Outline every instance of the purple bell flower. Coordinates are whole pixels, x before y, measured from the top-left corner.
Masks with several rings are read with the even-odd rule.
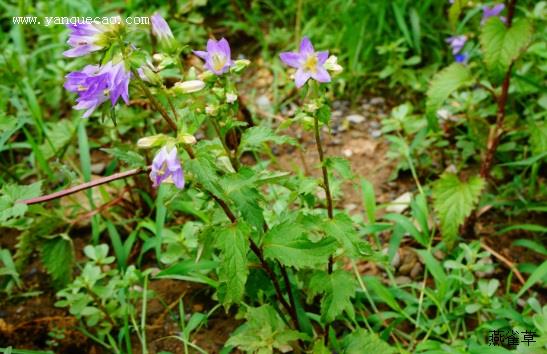
[[[153,183],[153,187],[156,188],[162,183],[173,183],[179,189],[183,189],[185,184],[184,174],[182,168],[178,155],[176,147],[173,147],[169,152],[167,146],[163,146],[153,159],[152,168],[149,176]]]
[[[79,57],[104,48],[104,46],[98,43],[101,39],[101,35],[105,32],[103,28],[90,24],[83,23],[81,24],[70,24],[66,26],[72,31],[67,42],[72,48],[62,53],[67,57]]]
[[[467,37],[464,35],[461,35],[457,36],[453,36],[449,37],[445,40],[450,46],[452,50],[452,54],[454,55],[458,54],[462,50],[464,46],[467,41]]]
[[[175,43],[174,42],[175,40],[172,32],[167,22],[159,13],[156,13],[151,16],[151,24],[152,34],[157,37],[160,43],[168,47],[172,47]]]
[[[231,59],[231,50],[228,41],[223,38],[221,40],[217,41],[213,39],[209,39],[207,43],[207,51],[193,51],[193,53],[205,61],[205,68],[217,75],[221,75],[227,72],[230,67],[234,65],[233,61]]]
[[[128,87],[131,75],[129,71],[127,71],[123,62],[115,64],[110,61],[102,67],[98,65],[87,65],[82,71],[72,72],[67,75],[64,86],[67,90],[78,94],[77,103],[73,108],[77,110],[86,110],[82,117],[87,118],[94,112],[94,110],[99,106],[110,98],[113,107],[121,96],[126,104],[129,104]]]
[[[331,81],[331,78],[324,65],[328,58],[328,51],[315,52],[314,48],[308,37],[304,37],[301,42],[299,52],[284,52],[280,54],[281,60],[287,65],[297,69],[295,76],[295,83],[297,88],[301,87],[311,78],[321,83],[326,83]]]
[[[483,14],[481,22],[481,25],[484,25],[489,18],[499,16],[501,12],[505,9],[505,5],[503,4],[496,4],[498,5],[494,5],[491,9],[489,6],[483,6],[482,11],[483,9]],[[506,23],[506,18],[501,16],[500,15],[500,20],[505,23]]]

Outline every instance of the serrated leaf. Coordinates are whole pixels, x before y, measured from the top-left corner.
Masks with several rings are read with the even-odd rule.
[[[344,354],[360,354],[364,353],[385,354],[392,354],[396,353],[396,350],[388,344],[380,339],[375,333],[371,333],[362,329],[358,329],[344,338],[343,342],[345,347]]]
[[[325,159],[324,164],[326,167],[335,171],[344,179],[352,179],[354,176],[352,171],[351,166],[348,160],[340,157],[329,157]]]
[[[226,194],[229,200],[231,200],[247,222],[261,232],[264,224],[263,210],[258,203],[263,200],[262,196],[254,186],[258,177],[253,171],[247,168],[243,168],[236,174],[232,174],[225,177],[220,181],[221,187]]]
[[[312,242],[309,237],[310,230],[305,223],[305,219],[301,216],[298,218],[291,218],[275,226],[266,233],[263,243],[265,257],[271,259],[275,259],[288,266],[292,266],[298,268],[305,268],[314,267],[320,265],[324,266],[337,247],[335,239],[329,237],[323,238],[317,242]]]
[[[524,49],[528,46],[532,38],[532,25],[525,19],[520,19],[514,22],[510,28],[509,28],[496,16],[491,18],[482,26],[482,30],[480,36],[480,41],[486,65],[496,76],[502,76],[508,69],[512,62],[516,60]]]
[[[247,251],[249,247],[248,236],[250,232],[248,226],[242,223],[237,223],[220,229],[216,237],[216,245],[222,251],[219,273],[219,279],[221,283],[219,287],[219,295],[223,304],[227,307],[231,304],[238,304],[242,300],[249,271],[247,264]]]
[[[312,298],[319,294],[323,294],[321,301],[321,316],[324,323],[329,323],[333,321],[344,312],[353,320],[355,315],[351,298],[355,297],[356,287],[357,285],[355,279],[348,273],[342,270],[338,270],[330,274],[323,272],[316,272],[311,278],[309,286],[309,296]]]
[[[206,158],[199,156],[195,158],[185,162],[184,167],[187,172],[193,177],[193,181],[200,184],[205,187],[206,190],[214,194],[221,199],[225,199],[226,197],[220,185],[218,176],[213,162]]]
[[[265,354],[274,352],[274,348],[284,353],[293,350],[290,342],[307,338],[304,334],[288,329],[286,325],[271,305],[264,305],[257,308],[249,308],[245,317],[247,321],[235,331],[236,334],[230,337],[226,344],[228,346],[235,346],[244,351],[248,352]]]
[[[470,81],[471,77],[470,73],[467,67],[459,63],[454,63],[442,70],[433,77],[427,92],[427,96],[426,109],[430,128],[436,127],[438,126],[436,112],[438,109],[452,93],[466,84]]]
[[[260,151],[263,147],[263,143],[271,142],[277,144],[284,144],[286,143],[293,144],[296,142],[292,138],[285,136],[280,136],[276,134],[273,130],[267,127],[260,126],[256,126],[245,130],[242,136],[240,145],[238,149],[239,156],[245,151]]]
[[[477,176],[472,177],[466,182],[462,182],[455,174],[445,173],[433,185],[433,190],[434,208],[440,220],[440,227],[443,239],[450,248],[453,245],[458,235],[458,228],[470,214],[478,202],[481,192],[484,187],[485,183],[483,179]]]
[[[144,156],[143,156],[136,152],[129,150],[128,147],[121,148],[117,147],[112,148],[104,148],[100,150],[107,152],[110,155],[119,160],[126,163],[129,168],[135,168],[143,166],[146,164]]]
[[[41,255],[42,261],[46,269],[51,276],[56,286],[63,286],[70,281],[72,272],[72,266],[74,259],[73,246],[68,236],[63,237],[61,236],[45,241],[41,249]]]
[[[8,227],[13,225],[13,222],[24,215],[28,208],[27,204],[18,203],[18,201],[36,197],[40,195],[42,182],[41,181],[28,185],[5,184],[0,190],[0,226]]]
[[[367,248],[367,246],[363,240],[362,241],[354,227],[353,222],[349,216],[341,213],[334,216],[334,218],[325,221],[323,226],[326,234],[335,238],[350,255],[354,257],[359,257]]]

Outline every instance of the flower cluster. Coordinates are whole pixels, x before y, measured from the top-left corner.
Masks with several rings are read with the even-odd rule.
[[[454,56],[456,62],[461,63],[466,63],[468,59],[468,54],[462,51],[467,41],[467,37],[464,35],[460,35],[458,36],[452,36],[447,38],[446,41],[449,45],[451,48],[452,53]]]
[[[70,33],[68,44],[72,47],[63,54],[68,57],[78,57],[101,51],[108,51],[109,61],[98,64],[88,65],[82,69],[67,74],[64,88],[78,95],[74,109],[84,110],[83,117],[87,118],[106,101],[110,101],[113,107],[121,99],[129,105],[129,86],[132,79],[140,80],[141,84],[154,86],[157,90],[166,90],[158,73],[166,66],[178,59],[180,51],[172,50],[179,48],[167,22],[158,12],[151,16],[150,30],[166,53],[158,53],[152,56],[154,63],[149,59],[142,60],[134,68],[137,77],[133,77],[130,66],[135,64],[127,58],[138,48],[125,42],[121,25],[97,25],[93,24],[69,25]],[[238,100],[237,92],[228,79],[219,80],[215,79],[229,72],[237,73],[251,63],[246,59],[232,61],[230,45],[224,37],[219,40],[209,39],[205,51],[192,51],[195,55],[204,60],[204,67],[207,71],[197,77],[191,74],[187,81],[177,82],[168,90],[172,94],[190,94],[204,89],[209,81],[223,85],[222,89],[212,88],[227,108]],[[177,138],[171,138],[162,134],[139,139],[137,145],[142,148],[159,148],[150,167],[150,179],[155,189],[162,183],[171,183],[180,189],[184,188],[185,182],[183,169],[178,155],[177,144],[190,144],[196,141],[193,136],[178,132]],[[280,56],[283,63],[296,69],[294,77],[296,87],[301,88],[310,78],[322,84],[332,81],[329,72],[336,73],[343,71],[335,56],[329,56],[329,51],[315,51],[309,38],[304,37],[301,42],[299,52],[283,52]],[[218,111],[219,107],[207,105],[205,112],[210,115]]]

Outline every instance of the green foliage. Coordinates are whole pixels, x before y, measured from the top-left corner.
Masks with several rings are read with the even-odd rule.
[[[248,275],[247,256],[247,252],[249,248],[249,243],[248,239],[250,230],[244,223],[237,223],[218,230],[215,243],[222,253],[222,257],[219,270],[219,279],[221,283],[219,287],[219,296],[223,304],[227,307],[233,303],[238,304],[242,301]]]
[[[337,247],[335,239],[326,237],[313,241],[311,239],[314,235],[311,234],[309,228],[305,226],[307,222],[311,222],[318,219],[305,215],[301,214],[297,216],[295,215],[273,227],[265,234],[263,244],[265,257],[275,259],[288,266],[299,268],[314,268],[325,264],[336,249]]]
[[[427,94],[426,112],[430,128],[433,128],[438,126],[436,114],[437,110],[452,93],[463,86],[469,83],[471,76],[468,68],[458,63],[454,63],[449,66],[438,73],[434,76],[430,84]]]
[[[52,277],[54,284],[58,287],[64,286],[72,279],[72,268],[74,260],[74,255],[72,243],[67,235],[61,235],[45,241],[41,249],[42,262]]]
[[[484,60],[488,68],[493,74],[499,78],[507,71],[509,67],[529,45],[532,38],[532,27],[530,22],[525,19],[516,20],[509,29],[498,17],[493,17],[486,22],[482,29],[480,36],[481,45],[484,55]]]
[[[274,348],[283,352],[290,351],[292,347],[289,343],[305,337],[301,333],[289,329],[271,305],[263,305],[257,308],[249,308],[245,317],[247,322],[238,329],[236,334],[230,337],[226,344],[228,346],[236,346],[240,349],[246,352],[265,354],[274,353]]]
[[[379,338],[376,334],[360,329],[349,335],[344,338],[344,344],[345,348],[344,353],[351,354],[366,353],[391,354],[396,353],[395,349],[391,347],[385,342]]]
[[[25,215],[28,208],[27,204],[17,203],[19,201],[39,196],[41,193],[42,182],[37,182],[30,185],[22,186],[11,184],[4,185],[0,190],[0,226],[7,227],[17,227],[17,224],[20,224],[20,218]]]
[[[453,245],[458,235],[458,228],[472,212],[478,202],[485,185],[484,180],[477,176],[470,177],[467,181],[463,182],[455,174],[445,173],[434,184],[433,189],[434,207],[436,212],[439,217],[441,230],[445,243],[450,247]]]
[[[321,316],[324,323],[328,323],[332,322],[345,311],[352,320],[355,316],[352,299],[355,295],[355,290],[357,285],[353,277],[345,271],[338,270],[330,274],[323,272],[317,272],[312,276],[310,280],[308,298],[311,299],[319,294],[323,294],[321,301]]]

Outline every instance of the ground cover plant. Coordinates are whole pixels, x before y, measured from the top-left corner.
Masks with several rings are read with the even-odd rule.
[[[0,351],[7,353],[481,353],[547,353],[547,312],[545,286],[547,279],[545,160],[547,156],[546,29],[547,1],[509,0],[505,2],[466,1],[264,1],[66,2],[2,2],[0,146]]]

